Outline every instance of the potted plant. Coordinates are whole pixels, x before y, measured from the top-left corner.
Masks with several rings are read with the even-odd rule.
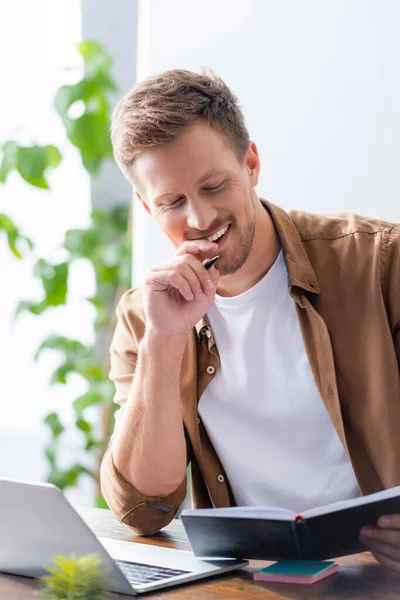
[[[69,557],[60,555],[54,557],[53,564],[45,568],[48,573],[40,579],[42,586],[39,592],[40,596],[43,600],[105,600],[111,596],[106,590],[110,585],[111,581],[103,567],[103,562],[99,555],[97,553],[79,556],[72,554]]]

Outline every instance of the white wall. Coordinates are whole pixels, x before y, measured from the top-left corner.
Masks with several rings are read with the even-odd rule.
[[[197,71],[203,66],[210,67],[223,77],[240,99],[251,135],[258,145],[263,169],[257,193],[286,209],[297,208],[315,212],[352,211],[400,222],[400,87],[399,68],[400,46],[400,3],[396,0],[256,0],[203,0],[199,3],[180,0],[141,0],[139,24],[142,43],[139,49],[138,78],[173,68],[185,68]],[[150,266],[172,253],[172,247],[136,203],[134,239],[134,284],[139,284]]]

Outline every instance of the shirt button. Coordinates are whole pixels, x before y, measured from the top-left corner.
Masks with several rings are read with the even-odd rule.
[[[202,327],[200,331],[200,332],[202,335],[206,335],[208,331],[207,327]]]
[[[215,368],[211,365],[207,367],[207,373],[211,375],[214,374],[215,370]]]
[[[219,474],[217,480],[218,478],[218,482],[222,483],[226,480],[224,480],[224,476],[221,474]]]

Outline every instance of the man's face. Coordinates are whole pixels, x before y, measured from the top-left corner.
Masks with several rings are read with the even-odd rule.
[[[186,130],[167,146],[149,149],[140,155],[135,164],[135,179],[138,183],[138,197],[158,223],[177,249],[185,240],[210,239],[218,244],[219,259],[217,265],[221,275],[231,275],[243,266],[250,252],[254,236],[256,221],[257,198],[253,188],[258,183],[259,161],[255,143],[250,144],[244,159],[241,163],[224,138],[204,123],[198,122]]]

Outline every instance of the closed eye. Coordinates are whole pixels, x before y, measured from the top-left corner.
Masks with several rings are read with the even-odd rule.
[[[179,205],[184,199],[184,196],[180,196],[177,198],[172,202],[167,205],[167,206],[171,207]]]
[[[213,186],[203,187],[203,191],[208,192],[214,192],[219,190],[226,182],[226,180],[224,180],[224,181],[216,186]]]

